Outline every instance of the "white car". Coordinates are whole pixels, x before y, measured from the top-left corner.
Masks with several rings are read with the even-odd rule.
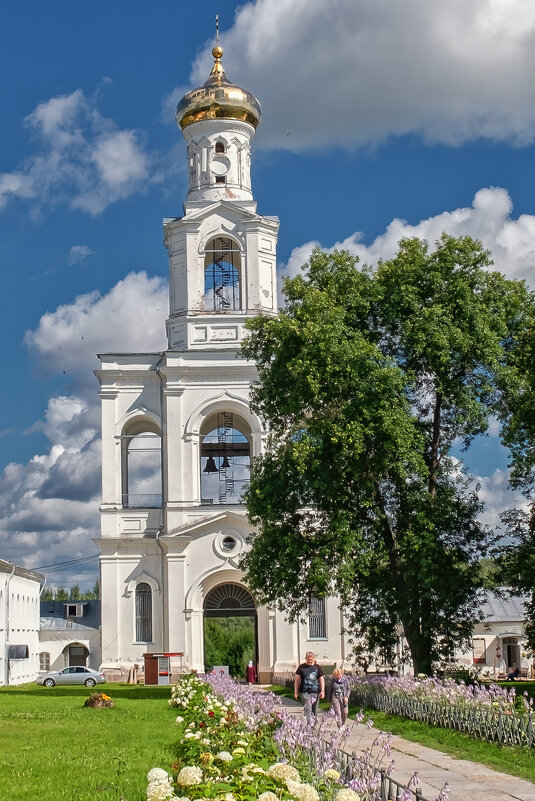
[[[84,685],[87,687],[93,687],[97,684],[101,684],[106,682],[105,675],[90,668],[81,666],[70,666],[59,671],[45,672],[36,679],[36,683],[51,688],[57,685]]]

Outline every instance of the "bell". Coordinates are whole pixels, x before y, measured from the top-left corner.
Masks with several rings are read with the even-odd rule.
[[[228,457],[225,455],[221,464],[221,469],[224,469],[232,467],[231,466]]]
[[[209,456],[207,460],[206,464],[203,470],[204,473],[213,473],[218,472],[218,468],[217,467],[213,456]]]

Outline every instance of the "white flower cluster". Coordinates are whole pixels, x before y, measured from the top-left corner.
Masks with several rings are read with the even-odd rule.
[[[340,777],[340,773],[334,769],[330,768],[330,769],[325,770],[323,776],[327,779],[333,781],[337,781]]]
[[[298,801],[319,801],[319,793],[314,787],[308,784],[303,784],[287,778],[286,783],[288,790],[293,797],[298,799]]]
[[[263,768],[255,763],[250,763],[241,769],[241,777],[243,781],[250,782],[254,782],[256,777],[255,774],[265,774],[266,772]]]
[[[289,780],[299,783],[300,779],[298,771],[293,767],[285,763],[275,763],[268,768],[267,773],[268,776],[276,781],[285,783]]]
[[[175,797],[169,776],[163,769],[157,768],[153,768],[147,775],[148,782],[147,791],[147,801],[166,801]]]
[[[341,788],[337,793],[335,797],[335,801],[360,801],[360,795],[354,791],[348,788]]]
[[[170,706],[175,707],[187,708],[204,685],[197,677],[190,675],[182,678],[180,682],[173,686],[171,693],[171,698],[168,702]]]
[[[232,761],[232,755],[227,751],[220,751],[216,756],[216,758],[220,760],[225,762],[229,762]]]
[[[265,791],[259,795],[257,801],[279,801],[279,800],[278,796],[274,793],[270,791]]]
[[[196,766],[186,766],[181,769],[177,777],[177,784],[184,786],[199,784],[203,781],[203,774],[202,769]]]

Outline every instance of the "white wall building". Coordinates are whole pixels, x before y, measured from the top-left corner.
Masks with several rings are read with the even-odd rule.
[[[511,596],[506,588],[502,588],[502,593],[487,592],[482,609],[482,621],[474,626],[471,651],[458,654],[458,662],[462,665],[468,667],[474,666],[482,676],[496,677],[505,676],[516,664],[524,677],[532,677],[533,657],[531,650],[527,646],[527,639],[525,635],[525,604],[528,598],[519,596]]]
[[[39,671],[39,601],[41,588],[44,583],[44,576],[0,559],[0,686],[16,685],[35,680]]]
[[[293,669],[307,649],[316,651],[321,662],[339,663],[346,658],[340,611],[336,599],[314,603],[308,625],[289,625],[279,611],[258,606],[244,584],[238,564],[250,528],[240,496],[248,482],[251,457],[261,453],[266,435],[263,423],[249,408],[249,390],[256,377],[255,366],[239,355],[246,320],[259,313],[273,315],[277,312],[276,261],[278,218],[258,215],[250,182],[250,144],[261,115],[255,96],[229,83],[221,64],[222,48],[213,48],[215,63],[206,84],[187,93],[177,106],[177,119],[188,145],[189,189],[182,216],[164,219],[164,240],[170,259],[170,312],[167,321],[168,349],[162,353],[103,354],[98,372],[102,405],[102,488],[100,556],[102,615],[102,668],[141,663],[144,652],[181,652],[185,668],[203,670],[203,623],[206,615],[240,614],[256,616],[258,670],[262,679],[276,670]]]
[[[66,601],[42,601],[40,605],[40,625],[39,640],[40,644],[39,663],[40,671],[60,670],[68,666],[84,665],[98,670],[101,663],[100,600],[68,600]]]

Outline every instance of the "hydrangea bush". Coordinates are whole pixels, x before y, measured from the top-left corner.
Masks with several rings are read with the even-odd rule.
[[[330,730],[327,716],[314,727],[308,725],[304,718],[277,711],[278,699],[273,694],[260,692],[239,684],[224,676],[199,677],[188,674],[173,688],[169,705],[178,713],[175,718],[177,734],[176,760],[173,764],[171,774],[160,768],[154,768],[148,773],[147,801],[377,801],[379,784],[378,768],[390,757],[390,735],[381,734],[371,748],[355,759],[356,779],[346,782],[342,773],[337,768],[336,753],[344,744],[351,729],[347,726],[338,731]],[[411,801],[413,795],[408,793],[394,801]],[[362,712],[352,725],[363,725]],[[444,790],[436,801],[448,801]],[[416,773],[410,781],[415,784],[418,779]]]

